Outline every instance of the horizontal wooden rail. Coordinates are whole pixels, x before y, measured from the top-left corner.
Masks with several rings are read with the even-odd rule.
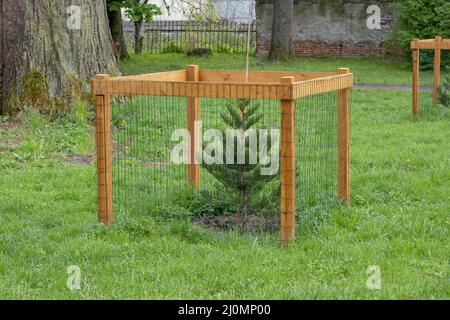
[[[280,83],[280,78],[287,77],[294,77],[294,82],[309,80],[330,76],[337,75],[337,72],[287,72],[265,71],[249,71],[249,75],[248,82],[257,83]],[[226,70],[200,70],[200,81],[223,82],[246,82],[246,71]]]
[[[353,74],[351,73],[332,76],[311,80],[294,83],[294,90],[293,94],[296,99],[299,98],[325,93],[333,91],[352,88],[353,86]]]
[[[424,40],[415,40],[411,41],[411,49],[436,49],[438,43],[437,43],[436,39],[428,39]],[[450,39],[442,39],[441,42],[441,49],[444,50],[450,50]]]
[[[142,80],[165,81],[187,81],[186,70],[178,70],[174,71],[162,72],[137,75],[122,76],[120,77],[110,78],[111,81],[124,80]]]
[[[293,82],[286,84],[278,82],[245,83],[241,82],[217,81],[218,82],[208,81],[160,81],[150,80],[145,78],[141,79],[137,78],[119,77],[107,79],[93,79],[94,94],[101,95],[131,95],[154,96],[174,96],[197,97],[222,98],[265,99],[289,100],[322,93],[349,88],[353,87],[353,74],[336,75],[338,74],[310,80]],[[321,73],[321,75],[326,74],[330,73]]]

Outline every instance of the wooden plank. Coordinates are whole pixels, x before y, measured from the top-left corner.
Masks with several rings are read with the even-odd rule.
[[[249,75],[248,82],[255,83],[278,83],[281,77],[293,76],[296,81],[304,81],[328,76],[337,75],[333,72],[292,72],[262,71],[249,71]],[[246,72],[237,70],[200,70],[200,81],[211,82],[246,82]]]
[[[434,72],[433,91],[432,100],[434,105],[438,103],[438,92],[440,84],[441,56],[441,37],[437,36],[435,40],[435,45],[434,66]]]
[[[417,115],[419,112],[419,94],[420,90],[419,86],[420,78],[420,50],[418,49],[413,49],[413,79],[412,92],[413,96],[412,113],[413,115]]]
[[[442,39],[441,48],[441,49],[446,50],[450,50],[450,39]]]
[[[183,82],[170,82],[174,85],[161,87],[163,84],[168,82],[159,81],[139,80],[133,79],[131,80],[114,80],[111,86],[107,86],[110,80],[94,80],[93,83],[95,90],[95,94],[102,95],[106,94],[113,95],[140,95],[144,96],[148,95],[157,96],[177,96],[198,97],[221,98],[228,98],[232,97],[236,98],[253,99],[264,99],[264,92],[261,90],[252,90],[251,88],[256,83],[214,82],[187,81]],[[269,85],[275,87],[283,89],[278,92],[276,99],[293,99],[293,92],[290,86],[278,83]],[[205,92],[199,92],[199,85],[203,86]]]
[[[332,76],[325,77],[318,79],[311,80],[299,82],[294,83],[294,98],[300,98],[313,95],[334,91],[353,87],[353,74],[349,73],[350,74],[343,74]]]
[[[112,159],[111,136],[111,132],[110,121],[111,117],[110,108],[110,95],[96,95],[96,138],[97,158],[98,202],[98,218],[99,222],[109,226],[113,223],[112,196]],[[108,79],[109,76],[105,75],[100,75],[96,76],[96,80],[103,80]]]
[[[281,196],[281,204],[280,239],[284,245],[295,239],[295,230],[296,198],[296,187],[295,172],[296,168],[295,149],[295,99],[281,100]],[[288,84],[293,88],[294,77],[281,77],[281,83]]]
[[[411,49],[434,49],[436,44],[435,43],[435,39],[430,39],[422,40],[416,39],[411,42]]]
[[[187,79],[186,70],[177,70],[175,71],[162,72],[136,75],[131,75],[127,76],[115,77],[110,78],[110,80],[114,81],[123,80],[144,80],[167,81],[187,81]]]
[[[338,90],[338,168],[338,197],[348,205],[350,204],[350,88]],[[351,70],[347,69],[338,69],[338,74],[349,74]]]
[[[187,97],[187,124],[188,130],[190,134],[190,145],[188,148],[189,163],[188,166],[188,181],[189,185],[196,189],[200,189],[200,166],[196,160],[196,153],[200,150],[196,150],[198,145],[197,140],[201,138],[197,136],[199,134],[195,129],[195,122],[200,120],[199,103],[199,98],[193,97]],[[191,81],[193,82],[198,81],[199,77],[199,66],[195,65],[189,65],[186,69],[187,81]],[[199,89],[196,89],[198,94]]]

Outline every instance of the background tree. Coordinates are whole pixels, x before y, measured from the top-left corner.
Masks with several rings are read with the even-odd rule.
[[[107,0],[107,3],[109,24],[113,40],[116,57],[121,60],[129,58],[129,55],[125,39],[123,27],[122,10],[121,10],[124,4],[124,0]]]
[[[142,50],[143,37],[141,35],[142,27],[144,22],[148,23],[152,23],[154,15],[160,15],[161,11],[159,7],[154,4],[149,4],[150,0],[125,0],[123,5],[127,16],[134,23],[135,29],[135,54],[141,54]]]
[[[71,78],[75,77],[83,81],[88,80],[97,73],[119,74],[120,72],[114,53],[111,35],[106,12],[106,4],[104,0],[81,0],[77,1],[78,8],[73,6],[73,0],[42,0],[38,1],[20,0],[2,0],[0,8],[0,114],[12,113],[14,107],[18,107],[18,97],[22,89],[23,80],[27,75],[39,73],[46,82],[46,87],[51,95],[63,96],[69,84]]]
[[[294,20],[294,0],[273,0],[273,13],[272,32],[271,45],[269,55],[270,60],[283,60],[292,57],[294,53],[293,46]]]

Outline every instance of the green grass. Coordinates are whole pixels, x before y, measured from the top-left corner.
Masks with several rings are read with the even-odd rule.
[[[243,235],[232,232],[214,232],[195,227],[188,220],[169,214],[175,204],[167,205],[167,213],[156,215],[145,214],[116,217],[116,224],[110,228],[99,226],[96,219],[96,189],[95,166],[71,165],[57,159],[47,160],[52,155],[68,152],[93,153],[89,142],[81,149],[73,141],[63,148],[51,148],[44,158],[20,160],[20,165],[0,166],[0,298],[69,299],[126,298],[151,299],[177,298],[188,299],[257,299],[261,298],[274,299],[397,299],[450,298],[448,254],[450,173],[450,141],[448,137],[450,112],[441,108],[415,119],[410,116],[410,92],[354,90],[352,96],[352,206],[334,208],[312,228],[301,227],[297,240],[288,247],[280,247],[276,234]],[[29,130],[22,127],[13,129],[0,126],[1,157],[10,157],[21,144],[11,146],[13,131]],[[82,290],[72,292],[66,288],[66,268],[74,264],[81,268]],[[366,287],[367,267],[377,265],[381,268],[382,290],[370,290]],[[68,134],[66,128],[56,129],[49,127],[41,131],[44,145],[53,145],[50,131]],[[179,66],[199,62],[178,57]],[[224,68],[231,67],[235,61],[233,57],[223,61]],[[151,70],[162,70],[166,67],[150,61],[157,66]],[[151,71],[149,66],[139,66],[140,70]],[[318,62],[317,70],[323,67],[323,62]],[[277,65],[273,69],[288,67]]]
[[[302,72],[303,71],[323,71],[325,72],[334,71],[338,68],[346,67],[351,69],[355,76],[355,83],[362,84],[383,84],[410,85],[412,79],[410,66],[406,63],[399,61],[386,60],[374,57],[358,58],[301,58],[286,62],[270,63],[265,58],[259,57],[251,57],[250,70],[277,70],[282,71],[289,70]],[[245,55],[232,55],[216,54],[209,58],[193,57],[188,57],[183,55],[171,54],[154,55],[146,54],[138,56],[134,56],[129,60],[124,62],[124,68],[127,74],[139,74],[159,71],[176,70],[185,68],[189,64],[198,64],[202,68],[231,70],[229,69],[245,70]]]

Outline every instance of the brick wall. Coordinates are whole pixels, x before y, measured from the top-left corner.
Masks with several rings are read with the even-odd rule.
[[[319,56],[353,56],[382,55],[384,45],[394,25],[394,17],[393,0],[295,0],[294,5],[294,16],[295,20],[294,33],[294,48],[297,55],[314,57]],[[271,0],[259,0],[256,5],[257,23],[257,48],[259,53],[263,53],[269,50],[270,46],[273,6]],[[371,5],[378,5],[381,10],[381,30],[370,30],[367,26],[367,20],[369,16],[366,9]]]

